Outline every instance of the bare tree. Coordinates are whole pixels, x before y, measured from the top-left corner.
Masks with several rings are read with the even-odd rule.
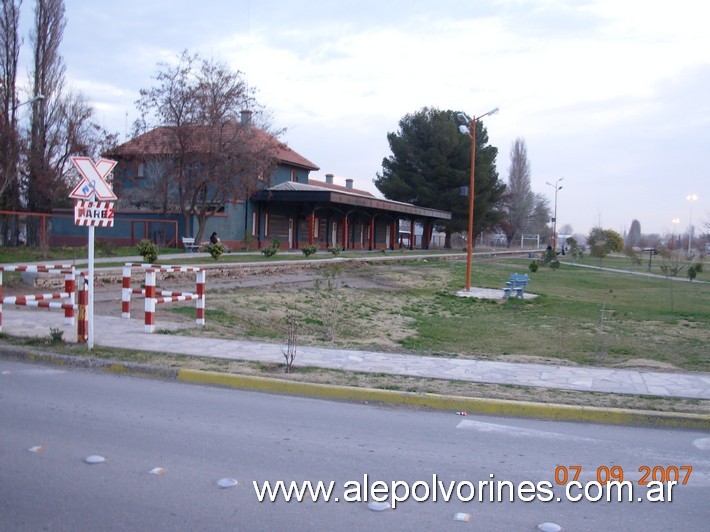
[[[175,65],[159,64],[155,87],[142,90],[137,105],[142,117],[136,124],[136,132],[148,131],[152,125],[162,124],[161,132],[165,133],[165,146],[157,146],[153,143],[151,157],[160,159],[169,166],[163,177],[169,182],[163,187],[169,200],[185,219],[188,229],[190,219],[194,216],[198,223],[195,239],[202,240],[207,220],[225,207],[227,203],[246,199],[255,192],[259,185],[272,171],[277,143],[275,136],[253,126],[250,120],[239,120],[243,109],[255,106],[241,72],[233,72],[221,63],[203,59],[184,51]]]
[[[548,199],[544,195],[535,193],[533,196],[533,207],[526,230],[533,234],[541,234],[546,240],[550,236],[552,231],[548,224],[551,218],[552,214]]]
[[[169,183],[169,171],[173,166],[172,159],[168,156],[150,158],[141,163],[137,178],[142,179],[142,186],[129,186],[121,189],[118,201],[122,207],[134,207],[141,208],[145,207],[149,209],[158,211],[163,214],[167,213],[175,202],[170,196]]]
[[[81,93],[68,93],[59,97],[57,109],[57,122],[48,136],[48,151],[51,170],[61,191],[71,184],[68,180],[74,175],[74,168],[71,162],[71,156],[81,154],[96,159],[103,153],[116,145],[118,140],[118,134],[109,132],[93,121],[94,111]],[[52,205],[55,206],[67,199],[67,195],[57,195],[55,190]]]
[[[286,373],[290,373],[292,368],[293,363],[296,357],[298,348],[298,321],[295,315],[287,311],[285,319],[286,325],[286,329],[287,341],[286,345],[282,347],[282,353],[285,359],[286,365]]]
[[[508,185],[506,198],[507,210],[502,226],[509,246],[514,237],[518,236],[526,230],[529,224],[535,208],[535,198],[531,189],[530,176],[530,168],[525,141],[521,138],[517,138],[512,145],[510,153],[511,163],[509,171]]]

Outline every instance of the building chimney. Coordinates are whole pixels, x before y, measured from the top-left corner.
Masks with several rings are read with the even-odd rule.
[[[345,180],[346,182],[346,188],[351,189],[353,188],[353,179],[349,178]]]
[[[330,173],[325,175],[327,184],[333,184],[334,180],[334,174],[333,174]]]
[[[241,113],[241,124],[245,126],[249,126],[251,125],[252,117],[252,111],[248,110],[242,110]]]

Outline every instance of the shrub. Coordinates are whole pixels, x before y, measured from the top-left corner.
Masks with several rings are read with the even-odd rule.
[[[314,244],[310,245],[306,245],[301,248],[303,254],[307,257],[308,257],[314,254],[318,251],[318,246]]]
[[[698,273],[702,273],[703,269],[703,266],[701,262],[697,262],[696,264],[692,265],[688,268],[687,275],[690,281],[692,282],[696,277]]]
[[[277,239],[273,239],[268,247],[261,250],[262,254],[266,257],[271,257],[275,255],[280,248],[280,241]]]
[[[250,250],[251,246],[255,241],[255,238],[248,232],[246,232],[243,241],[244,249],[248,251]]]
[[[152,264],[156,263],[158,256],[158,248],[154,243],[146,239],[142,239],[138,246],[138,252],[143,258],[145,262]]]
[[[221,242],[214,243],[210,243],[205,246],[206,251],[211,255],[214,260],[218,260],[227,250],[226,246]]]
[[[637,266],[642,264],[642,260],[640,255],[632,246],[627,246],[624,250],[626,257],[630,260],[632,267]]]
[[[534,260],[529,264],[528,269],[533,273],[537,272],[539,268],[539,265],[537,261],[535,260]]]
[[[583,258],[585,247],[579,245],[576,239],[572,237],[568,237],[566,240],[567,246],[568,244],[568,249],[567,253],[573,257],[571,258],[575,261],[581,260]]]
[[[554,260],[553,260],[549,263],[549,267],[553,270],[555,270],[559,268],[560,266],[560,261],[556,259]]]
[[[63,336],[64,332],[61,329],[57,328],[50,328],[50,334],[49,343],[52,344],[56,344],[63,343],[64,341]]]
[[[549,266],[552,261],[557,259],[556,258],[556,253],[552,248],[551,246],[548,246],[548,249],[544,252],[543,259],[543,265],[548,266]]]
[[[343,251],[343,247],[337,245],[327,249],[327,251],[331,253],[333,256],[337,256]]]

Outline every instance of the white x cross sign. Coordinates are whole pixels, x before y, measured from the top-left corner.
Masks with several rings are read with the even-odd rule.
[[[71,160],[83,178],[68,197],[75,199],[90,199],[93,192],[96,192],[95,200],[110,201],[118,199],[105,179],[110,173],[118,162],[106,159],[100,159],[95,165],[89,157],[72,157]]]

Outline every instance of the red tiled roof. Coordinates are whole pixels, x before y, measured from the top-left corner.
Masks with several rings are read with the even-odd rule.
[[[278,142],[278,146],[276,150],[276,158],[280,161],[314,171],[316,171],[320,169],[313,163],[293,150],[284,143]]]
[[[329,183],[312,179],[309,179],[308,184],[337,191],[344,192],[375,198],[373,194],[368,191],[348,187]]]
[[[178,151],[178,140],[175,134],[175,128],[168,126],[161,126],[132,139],[110,151],[109,156],[132,156],[136,157],[150,155],[160,155],[173,154]],[[255,142],[274,143],[274,156],[279,162],[311,170],[319,170],[316,165],[287,146],[271,135],[258,128],[253,128]],[[210,138],[207,133],[218,126],[195,126],[190,139],[196,150],[208,149]],[[223,133],[227,138],[235,137],[240,133],[236,128],[245,127],[233,121],[224,125]]]

